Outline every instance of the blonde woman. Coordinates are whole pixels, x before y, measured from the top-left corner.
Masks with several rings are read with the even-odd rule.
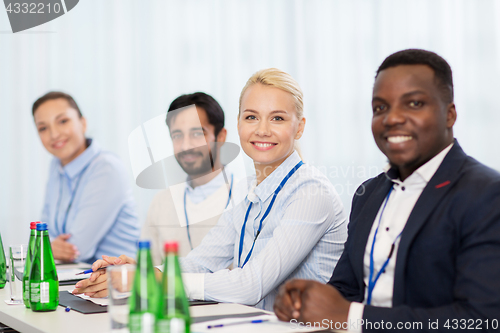
[[[262,309],[271,310],[280,284],[291,278],[307,278],[326,283],[342,252],[347,233],[346,228],[346,217],[340,199],[328,179],[315,168],[303,163],[295,147],[303,133],[306,121],[303,115],[303,99],[302,92],[296,81],[288,73],[272,68],[259,71],[250,78],[241,93],[238,120],[238,129],[241,146],[254,163],[256,173],[243,201],[223,214],[218,223],[203,240],[201,244],[181,260],[186,290],[190,298],[254,305]],[[89,281],[81,281],[77,286],[77,291],[100,297],[106,294],[103,273],[95,272]],[[119,258],[108,258],[94,263],[93,269],[110,264],[133,262],[130,258],[123,256]],[[233,269],[225,269],[232,263]]]

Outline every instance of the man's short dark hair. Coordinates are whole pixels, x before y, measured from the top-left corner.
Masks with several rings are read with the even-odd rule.
[[[41,104],[45,103],[47,101],[57,99],[64,99],[67,101],[71,108],[75,109],[78,113],[80,118],[82,118],[82,114],[77,104],[73,98],[73,97],[68,94],[62,92],[56,91],[51,91],[39,98],[35,101],[32,107],[32,115],[34,116],[35,112]]]
[[[169,127],[173,117],[170,112],[193,104],[205,110],[210,124],[215,127],[214,132],[215,138],[224,127],[225,118],[223,110],[217,101],[211,96],[205,93],[201,92],[194,92],[196,93],[182,95],[176,98],[170,105],[167,114],[166,121],[167,125]]]
[[[392,54],[385,59],[378,69],[375,78],[377,78],[380,72],[388,68],[400,65],[426,65],[433,69],[436,82],[436,84],[441,91],[443,99],[448,103],[452,103],[454,96],[453,89],[452,70],[448,63],[440,56],[433,52],[420,49],[407,49]]]

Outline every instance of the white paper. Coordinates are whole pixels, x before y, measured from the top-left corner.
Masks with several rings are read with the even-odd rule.
[[[81,273],[83,269],[75,268],[69,268],[67,269],[57,269],[57,272],[59,281],[67,281],[81,279],[86,279],[90,277],[91,273],[87,274],[76,275],[77,273]]]
[[[93,298],[84,294],[76,294],[75,296],[82,298],[82,299],[91,301],[96,304],[103,306],[107,306],[109,303],[109,301],[107,297],[101,298]],[[73,290],[68,290],[69,293],[72,293]]]

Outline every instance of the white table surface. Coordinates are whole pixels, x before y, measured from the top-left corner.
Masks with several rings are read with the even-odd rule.
[[[8,281],[4,289],[0,289],[0,321],[18,331],[30,333],[65,333],[69,332],[76,333],[97,333],[110,331],[108,313],[90,314],[85,315],[73,310],[69,312],[65,312],[65,308],[59,305],[56,311],[44,312],[34,312],[22,305],[7,305],[4,300],[10,298]],[[222,303],[214,305],[194,306],[190,307],[191,317],[199,317],[225,315],[259,312],[266,312],[262,310],[239,304]],[[256,328],[260,333],[271,332],[299,332],[304,330],[292,329],[290,324],[277,322],[257,324],[238,326],[238,332],[255,332]],[[235,330],[235,326],[217,329],[217,333],[230,332]],[[68,290],[73,289],[73,286],[61,286],[59,290]],[[206,330],[196,330],[195,332],[202,332]],[[215,332],[214,328],[209,332]]]

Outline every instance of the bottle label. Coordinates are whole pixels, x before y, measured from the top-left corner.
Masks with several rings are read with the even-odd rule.
[[[29,295],[30,297],[29,288],[29,283],[30,282],[26,281],[24,283],[25,290],[24,291],[24,299],[29,301]]]
[[[180,318],[172,318],[170,319],[164,319],[159,321],[158,326],[158,331],[162,333],[185,333],[186,329],[186,324],[184,319]]]
[[[170,332],[173,333],[181,333],[185,332],[186,326],[184,319],[180,318],[172,318],[170,321]]]
[[[41,282],[40,285],[40,303],[49,303],[50,301],[50,295],[49,290],[50,292],[50,286],[48,282]]]
[[[40,283],[36,282],[31,282],[30,285],[31,292],[30,299],[31,302],[36,303],[40,302],[40,292],[39,287]]]
[[[150,313],[144,313],[142,314],[130,314],[130,322],[129,320],[130,333],[154,333],[155,321],[155,316]]]

